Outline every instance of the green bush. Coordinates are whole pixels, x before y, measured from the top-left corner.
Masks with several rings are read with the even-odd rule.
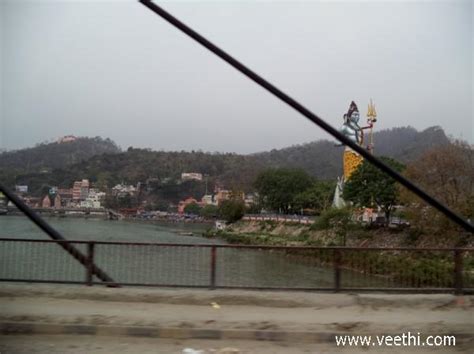
[[[243,201],[237,200],[227,200],[223,201],[219,207],[219,216],[223,219],[230,223],[235,222],[239,220],[244,216],[245,212],[245,205]]]
[[[200,215],[201,207],[196,203],[190,203],[184,208],[184,212],[188,214],[199,215]]]
[[[216,218],[219,214],[219,210],[217,206],[213,205],[207,205],[200,209],[200,215],[205,218],[211,219],[212,218]]]
[[[320,217],[316,219],[315,223],[312,224],[311,228],[314,230],[323,230],[332,229],[336,227],[342,227],[346,228],[352,223],[351,218],[352,214],[351,209],[347,208],[338,209],[336,208],[330,208],[321,213]]]

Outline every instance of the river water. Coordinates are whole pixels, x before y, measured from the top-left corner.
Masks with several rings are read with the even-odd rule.
[[[97,265],[116,281],[131,284],[150,284],[196,286],[208,286],[211,281],[211,251],[209,247],[140,246],[104,245],[100,244],[95,247],[94,260]],[[333,269],[319,260],[290,256],[282,252],[265,250],[217,248],[215,281],[217,286],[282,287],[311,288],[329,288],[333,286],[334,278]],[[69,240],[142,242],[184,244],[224,244],[222,240],[208,239],[200,236],[210,226],[199,224],[145,223],[96,219],[50,217],[45,219]],[[83,282],[85,278],[85,268],[56,244],[46,243],[0,241],[0,279],[11,279]],[[26,217],[16,216],[0,216],[0,238],[50,239]],[[381,286],[380,280],[354,272],[342,271],[342,286]],[[86,244],[76,244],[77,248],[86,255]],[[190,233],[194,236],[183,236],[182,233]]]
[[[174,243],[215,243],[215,241],[200,237],[183,237],[178,234],[185,232],[193,232],[193,234],[199,235],[211,226],[204,224],[178,223],[156,223],[156,224],[127,221],[122,220],[118,221],[114,221],[95,218],[67,217],[45,217],[43,218],[62,234],[67,240],[79,240],[139,242]],[[42,231],[26,217],[19,216],[0,216],[0,237],[7,237],[18,238],[51,239]]]

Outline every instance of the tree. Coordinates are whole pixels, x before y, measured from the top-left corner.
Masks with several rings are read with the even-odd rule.
[[[130,195],[130,194],[127,193],[124,195],[116,198],[117,202],[117,207],[120,208],[133,208],[137,206],[138,202],[137,203],[137,198]]]
[[[219,216],[223,219],[230,223],[240,220],[244,216],[245,212],[245,205],[243,201],[239,200],[224,200],[219,206]]]
[[[108,190],[109,187],[113,187],[112,182],[113,184],[113,179],[110,173],[106,171],[102,171],[104,172],[99,172],[97,175],[96,182],[96,186],[99,190],[104,191]]]
[[[298,194],[303,192],[310,187],[314,181],[312,177],[307,174],[304,170],[298,169],[292,169],[280,168],[278,169],[268,169],[259,174],[255,182],[255,186],[261,199],[262,204],[266,207],[270,209],[287,213],[294,209],[293,205],[294,201],[294,197]]]
[[[465,217],[473,219],[474,215],[474,150],[472,145],[462,141],[455,141],[449,145],[439,146],[425,152],[419,159],[408,165],[405,171],[406,177],[412,180],[443,203]],[[445,217],[434,209],[429,207],[425,203],[412,193],[405,189],[401,189],[401,199],[407,206],[407,214],[419,229],[431,234],[447,234],[453,231],[457,234],[459,229]]]
[[[111,195],[112,194],[107,194],[106,196],[103,204],[105,208],[110,209],[117,209],[118,207],[117,198]]]
[[[201,207],[196,203],[194,202],[189,204],[184,208],[184,212],[187,214],[199,215],[201,210]]]
[[[258,201],[256,202],[251,204],[247,206],[246,211],[249,214],[259,214],[262,210],[262,206]]]
[[[353,202],[356,206],[363,207],[368,207],[376,205],[384,211],[387,224],[389,221],[390,215],[394,206],[398,203],[399,193],[399,189],[395,180],[381,171],[370,163],[364,160],[360,166],[353,173],[347,182],[344,186],[343,197],[345,200]],[[381,157],[380,159],[398,172],[400,172],[404,169],[404,165],[391,158],[385,157]]]
[[[346,240],[348,231],[353,224],[352,216],[354,212],[348,207],[339,209],[335,208],[329,208],[323,211],[320,216],[316,221],[311,227],[312,229],[321,230],[333,230],[336,236],[339,240],[339,245],[346,246]]]
[[[166,201],[161,199],[154,203],[154,207],[156,210],[165,212],[169,210],[169,208],[170,204]]]
[[[295,209],[312,209],[318,214],[327,209],[331,206],[334,194],[335,186],[335,182],[321,181],[315,181],[311,187],[300,193],[295,196],[293,201]]]
[[[218,207],[214,205],[206,205],[200,210],[200,214],[202,217],[210,219],[213,218],[217,217],[219,213]]]

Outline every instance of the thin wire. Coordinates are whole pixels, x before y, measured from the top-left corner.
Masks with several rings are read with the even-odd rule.
[[[7,198],[10,201],[34,223],[42,230],[54,240],[59,241],[65,241],[66,239],[55,229],[28,206],[17,196],[6,187],[0,183],[0,190]],[[64,249],[83,265],[85,265],[87,261],[86,256],[69,242],[58,242],[58,245]],[[113,279],[108,276],[105,272],[94,264],[92,265],[93,273],[102,280],[106,282],[113,282]]]
[[[453,221],[469,232],[474,233],[474,226],[466,220],[393,169],[371,154],[366,150],[353,142],[319,117],[294,99],[289,96],[254,72],[208,40],[189,27],[172,15],[151,1],[147,0],[140,0],[138,1],[171,24],[199,43],[249,78],[303,115],[311,121],[330,134],[342,143],[357,152],[376,167],[383,171],[429,204],[437,209]]]

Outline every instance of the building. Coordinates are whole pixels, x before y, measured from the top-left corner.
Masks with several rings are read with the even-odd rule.
[[[146,185],[146,191],[149,192],[150,192],[157,189],[159,187],[160,183],[160,179],[156,177],[150,177],[152,178],[148,178],[145,183]]]
[[[54,208],[60,208],[62,207],[62,203],[61,198],[59,194],[56,194],[54,198]]]
[[[58,188],[56,193],[60,195],[62,199],[67,198],[72,199],[73,197],[73,189],[71,188]]]
[[[214,197],[215,201],[216,201],[216,205],[220,205],[223,201],[231,199],[231,191],[223,189],[218,188],[217,191],[217,192]]]
[[[216,204],[214,205],[220,205],[223,201],[230,200],[237,200],[246,201],[246,197],[244,192],[225,190],[227,189],[222,189],[218,186],[215,190],[214,200]]]
[[[73,190],[72,188],[66,189],[62,188],[58,188],[57,191],[57,195],[60,197],[61,201],[61,206],[67,206],[65,207],[71,206],[73,199]]]
[[[185,209],[187,205],[195,203],[195,204],[202,205],[201,203],[200,203],[195,199],[191,197],[189,197],[183,201],[180,201],[178,205],[178,213],[180,214],[184,214],[184,209]]]
[[[203,176],[202,175],[201,173],[182,173],[181,176],[181,180],[184,181],[193,180],[202,181]]]
[[[28,193],[28,186],[26,185],[15,185],[15,191],[18,193]]]
[[[214,197],[214,195],[204,195],[201,200],[201,203],[204,205],[217,205],[217,203]]]
[[[52,207],[52,203],[50,198],[49,195],[47,195],[42,199],[41,206],[43,208],[50,208]]]
[[[219,231],[220,230],[225,230],[227,225],[226,225],[225,221],[217,220],[215,222],[215,229]]]
[[[40,198],[34,197],[30,197],[24,197],[23,200],[29,207],[37,208],[35,207],[41,207],[42,199]]]
[[[81,200],[85,200],[88,196],[89,195],[89,191],[90,185],[89,180],[85,179],[83,180],[82,180],[80,192],[80,198]]]
[[[102,208],[102,204],[100,204],[104,201],[106,194],[106,193],[98,191],[95,189],[90,189],[89,195],[88,196],[85,200],[81,201],[80,206],[83,208],[92,208],[97,209]]]
[[[84,200],[88,197],[90,184],[88,179],[84,179],[81,181],[75,181],[73,185],[73,197],[72,199],[77,202],[83,200]]]
[[[162,178],[161,181],[161,185],[167,185],[172,183],[173,182],[173,178],[169,177],[164,177],[166,178]]]
[[[255,204],[257,199],[256,195],[252,194],[246,194],[245,197],[244,202],[247,207],[249,207]]]
[[[65,136],[58,138],[57,142],[58,144],[62,143],[66,143],[76,141],[78,138],[73,135],[69,135]]]
[[[124,197],[127,195],[133,196],[137,194],[138,190],[133,185],[129,185],[119,184],[112,188],[112,195],[119,198]]]
[[[72,188],[73,192],[73,199],[74,201],[78,201],[80,200],[81,190],[81,181],[75,181]]]

